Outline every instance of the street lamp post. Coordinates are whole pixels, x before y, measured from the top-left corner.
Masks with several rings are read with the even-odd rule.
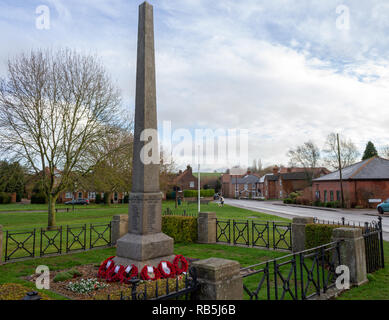
[[[201,182],[200,173],[200,144],[198,147],[198,212],[199,214],[201,209],[200,192],[200,180]]]

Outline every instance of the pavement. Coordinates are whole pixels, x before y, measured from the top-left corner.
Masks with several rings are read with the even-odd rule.
[[[322,208],[318,209],[310,207],[292,206],[286,206],[280,201],[261,201],[245,200],[229,199],[225,198],[225,204],[254,211],[266,213],[285,218],[291,219],[294,217],[315,217],[321,220],[340,221],[344,216],[346,223],[348,222],[362,225],[366,222],[378,221],[378,214],[376,210],[370,209],[333,209],[327,210]],[[389,241],[389,216],[384,216],[382,221],[383,231],[383,238],[385,241]]]

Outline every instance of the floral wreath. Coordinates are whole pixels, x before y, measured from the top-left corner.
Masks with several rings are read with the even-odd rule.
[[[163,279],[164,278],[174,278],[176,274],[176,271],[174,266],[171,262],[167,261],[161,261],[158,266],[158,269]],[[169,273],[165,272],[165,269],[163,269],[167,267],[170,271]]]
[[[161,278],[161,275],[158,269],[158,268],[145,265],[142,270],[141,273],[141,279],[144,280],[153,280],[151,281],[157,280]],[[151,268],[153,268],[154,277],[150,277],[148,271],[149,266]]]
[[[112,268],[109,268],[106,274],[106,278],[107,282],[116,282],[120,280],[121,278],[120,274],[124,271],[124,267],[122,265],[118,265]]]
[[[119,274],[120,282],[128,284],[131,279],[138,276],[138,269],[133,263],[132,265],[122,269],[121,273]],[[129,271],[126,270],[130,269],[129,270]]]
[[[177,255],[174,259],[173,264],[176,274],[177,275],[179,275],[185,272],[187,272],[188,268],[188,263],[186,259],[181,255]],[[181,268],[179,265],[181,261]]]
[[[98,273],[98,278],[106,278],[107,275],[110,271],[115,265],[113,259],[116,256],[112,256],[112,257],[107,258],[101,265],[99,268]]]

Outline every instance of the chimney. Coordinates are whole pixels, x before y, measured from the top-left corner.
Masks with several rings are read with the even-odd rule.
[[[187,165],[187,171],[191,172],[189,173],[192,174],[192,169],[190,165]]]
[[[274,175],[278,175],[279,171],[278,165],[277,167],[276,165],[273,169],[273,173]]]

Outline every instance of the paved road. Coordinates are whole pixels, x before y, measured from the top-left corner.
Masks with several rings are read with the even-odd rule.
[[[356,224],[360,223],[362,225],[367,222],[377,221],[376,210],[348,210],[338,209],[334,211],[313,209],[311,208],[306,208],[287,206],[281,206],[282,202],[261,201],[225,199],[225,203],[229,205],[251,210],[270,214],[286,218],[291,218],[299,216],[303,216],[316,217],[321,220],[340,221],[343,216],[346,222],[355,222]],[[384,240],[389,241],[389,217],[383,217],[383,236]]]

